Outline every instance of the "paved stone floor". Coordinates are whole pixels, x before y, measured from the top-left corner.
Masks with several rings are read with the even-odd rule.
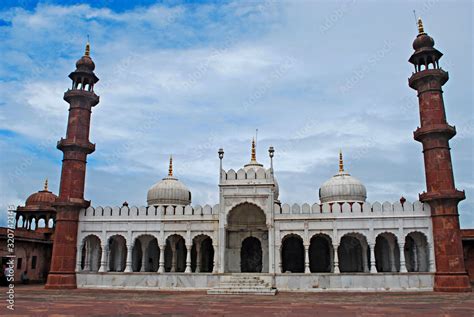
[[[148,316],[152,315],[171,316],[300,316],[332,316],[336,317],[353,316],[465,316],[474,317],[474,293],[451,294],[441,293],[280,293],[275,296],[241,296],[225,295],[215,296],[207,295],[203,292],[126,291],[116,290],[45,290],[40,284],[16,287],[15,311],[13,313],[5,309],[5,288],[0,288],[2,299],[1,316],[92,316]]]

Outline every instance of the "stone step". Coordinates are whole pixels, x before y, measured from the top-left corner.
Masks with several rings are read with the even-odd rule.
[[[245,280],[229,279],[223,279],[222,282],[226,282],[239,283],[265,283],[265,281],[263,280]]]
[[[207,290],[207,294],[211,294],[216,295],[234,294],[271,295],[276,295],[276,289],[271,288],[271,286],[263,280],[256,276],[225,276],[221,281],[217,287]]]
[[[225,283],[220,283],[219,286],[219,288],[237,288],[235,289],[242,288],[270,288],[270,285],[266,284],[243,284]]]
[[[247,289],[225,288],[215,288],[207,291],[207,294],[212,295],[230,295],[234,294],[243,295],[267,295],[272,296],[276,294],[277,290],[275,289],[268,288],[258,289]]]

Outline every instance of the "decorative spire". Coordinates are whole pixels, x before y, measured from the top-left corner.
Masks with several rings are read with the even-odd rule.
[[[419,34],[425,34],[422,20],[421,17],[420,19],[419,17],[417,22]]]
[[[253,137],[252,141],[251,156],[251,161],[256,161],[256,149],[255,140]]]
[[[172,155],[170,155],[169,167],[169,171],[168,176],[171,177],[173,176],[173,164]]]
[[[343,159],[342,150],[340,150],[339,155],[339,173],[340,173],[344,172],[344,168]]]
[[[87,35],[88,38],[85,49],[85,53],[84,55],[89,57],[90,55],[90,48],[89,35]]]
[[[48,178],[45,179],[44,187],[44,191],[48,191]]]

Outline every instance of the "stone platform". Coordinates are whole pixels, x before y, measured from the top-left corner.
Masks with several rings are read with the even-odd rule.
[[[221,284],[228,282],[231,276],[253,276],[257,277],[270,287],[275,288],[279,291],[316,292],[362,291],[368,292],[403,291],[432,291],[434,275],[430,273],[374,273],[345,273],[339,274],[325,273],[313,274],[295,273],[274,274],[262,273],[257,274],[243,273],[226,273],[222,274],[200,273],[170,273],[140,272],[126,273],[122,272],[88,273],[77,273],[77,284],[79,288],[109,288],[138,290],[142,289],[195,291],[200,290],[205,291],[216,288]]]

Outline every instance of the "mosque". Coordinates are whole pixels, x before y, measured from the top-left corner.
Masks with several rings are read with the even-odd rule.
[[[409,86],[418,92],[421,124],[414,133],[414,138],[423,145],[427,191],[419,195],[419,201],[411,202],[402,197],[394,202],[367,202],[366,186],[344,168],[343,154],[339,152],[339,165],[336,159],[334,171],[328,171],[329,179],[319,186],[319,196],[312,202],[297,204],[280,201],[277,177],[279,171],[273,169],[274,147],[269,147],[265,166],[257,159],[255,141],[251,142],[249,163],[225,170],[224,150],[219,148],[216,157],[220,162],[218,185],[219,200],[217,205],[192,205],[192,190],[182,183],[173,172],[173,161],[170,156],[168,174],[148,189],[146,206],[129,206],[126,202],[115,207],[91,205],[84,197],[86,157],[96,149],[89,139],[90,119],[92,108],[100,102],[93,88],[99,80],[94,73],[95,65],[90,56],[89,44],[70,76],[72,84],[63,97],[70,105],[67,133],[56,145],[64,154],[59,195],[44,190],[29,197],[25,206],[17,208],[17,228],[30,229],[34,223],[54,230],[51,265],[46,288],[99,288],[205,290],[210,294],[253,294],[272,295],[280,291],[470,291],[469,271],[473,280],[474,235],[472,230],[460,230],[457,205],[465,193],[455,188],[448,140],[456,134],[455,128],[447,123],[441,87],[448,81],[448,73],[438,66],[442,54],[434,46],[434,40],[424,32],[422,21],[418,20],[419,33],[413,44],[414,52],[408,61],[414,65],[414,71],[409,80]],[[463,235],[467,242],[463,251]]]

